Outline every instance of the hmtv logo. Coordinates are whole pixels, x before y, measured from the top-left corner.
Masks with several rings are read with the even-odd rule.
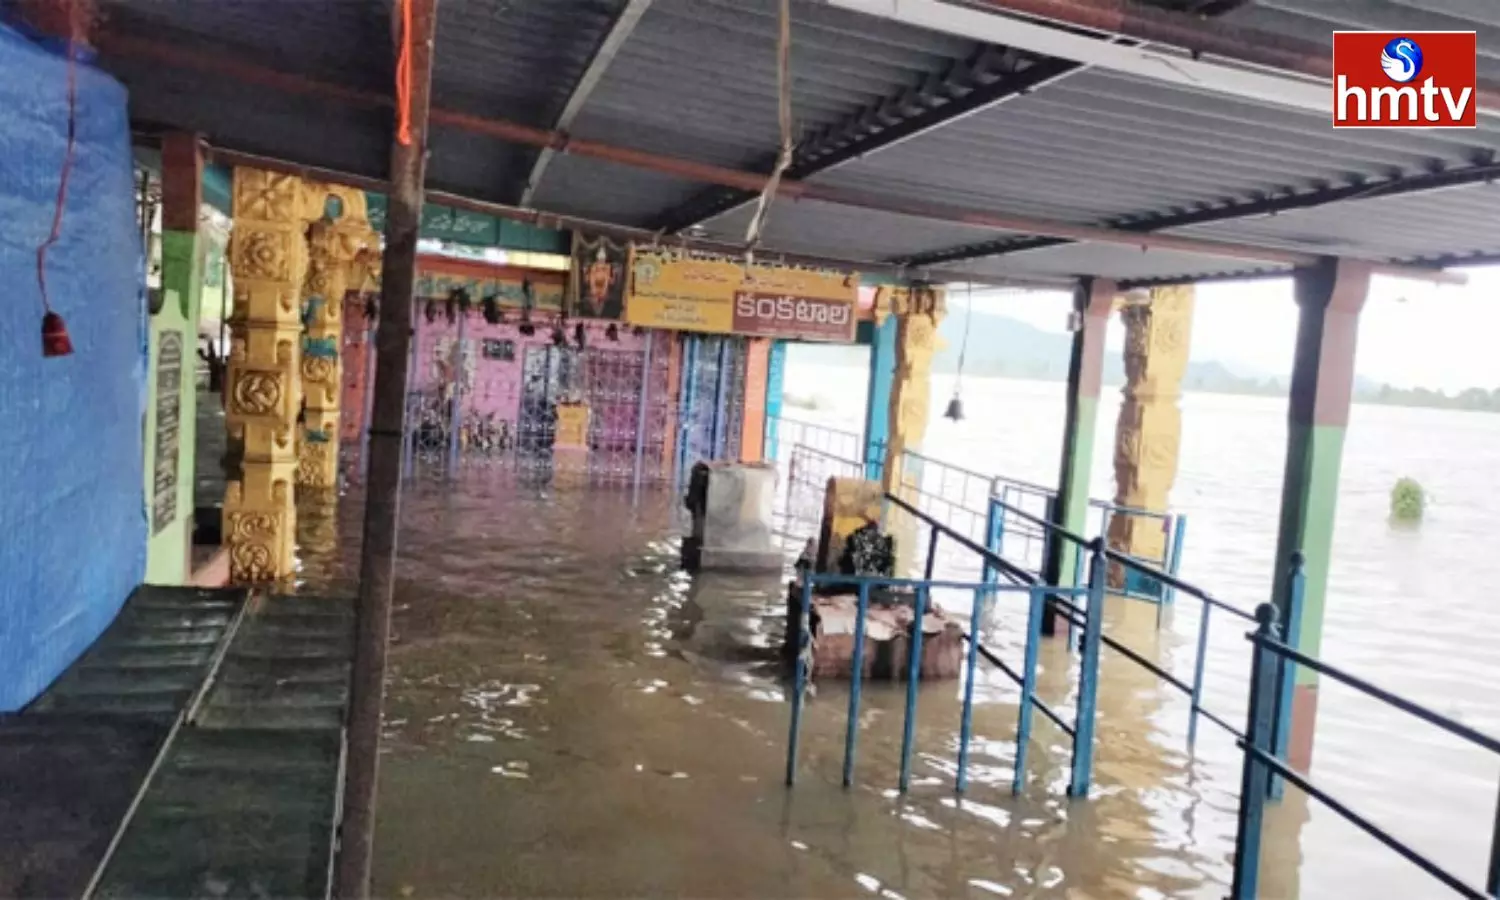
[[[1475,91],[1477,45],[1475,32],[1391,32],[1339,31],[1333,32],[1333,127],[1475,128],[1477,115]]]

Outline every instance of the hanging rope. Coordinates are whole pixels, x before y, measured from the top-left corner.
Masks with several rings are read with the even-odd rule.
[[[961,385],[965,362],[966,352],[972,320],[973,308],[972,282],[968,282],[966,288],[967,307],[964,330],[961,341],[961,346],[957,369],[955,384],[955,393]]]
[[[37,276],[44,313],[52,313],[46,280],[46,259],[49,250],[60,238],[69,181],[75,155],[76,125],[76,77],[75,46],[71,36],[67,45],[67,93],[68,113],[66,147],[60,173],[52,223],[49,235],[37,248]]]
[[[402,16],[402,32],[396,71],[397,117],[397,141],[404,146],[408,146],[412,143],[411,130],[411,104],[412,82],[411,64],[413,21],[412,4],[411,0],[400,0]]]
[[[65,153],[60,169],[53,219],[48,236],[37,247],[36,256],[37,280],[43,312],[41,331],[43,357],[66,356],[74,352],[64,319],[52,309],[47,283],[47,253],[60,238],[70,179],[76,153],[77,117],[77,49],[85,44],[90,11],[81,0],[71,0],[67,5],[68,33],[66,45],[67,125]]]
[[[790,0],[781,0],[777,66],[778,72],[778,111],[781,145],[776,163],[758,199],[756,210],[747,228],[746,243],[747,263],[758,243],[783,174],[791,162],[793,153],[790,54],[791,32]]]

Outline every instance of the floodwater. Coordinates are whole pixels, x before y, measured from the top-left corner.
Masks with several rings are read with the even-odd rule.
[[[779,659],[786,576],[690,578],[676,568],[677,499],[661,492],[526,486],[505,472],[471,471],[452,484],[419,480],[405,496],[378,825],[376,892],[391,897],[1223,897],[1229,879],[1240,768],[1232,743],[1205,723],[1194,756],[1186,752],[1187,702],[1130,663],[1105,652],[1094,794],[1087,802],[1066,800],[1067,737],[1037,717],[1026,793],[1011,797],[1016,690],[1001,674],[980,666],[969,791],[960,801],[952,789],[960,706],[959,682],[927,685],[920,693],[913,788],[895,792],[904,689],[872,686],[864,695],[855,787],[839,786],[847,692],[825,682],[806,710],[797,786],[783,786],[788,714]],[[1324,656],[1493,733],[1500,730],[1493,686],[1500,677],[1500,609],[1480,588],[1490,563],[1481,543],[1495,522],[1490,499],[1500,486],[1500,416],[1356,408],[1347,448]],[[1497,764],[1409,720],[1324,686],[1313,778],[1478,882],[1495,813]],[[1248,608],[1268,596],[1284,424],[1275,400],[1188,396],[1176,502],[1191,518],[1183,575]],[[1294,792],[1270,814],[1263,897],[1445,897],[1427,877]],[[1062,400],[1058,386],[968,380],[966,423],[934,422],[927,452],[977,469],[1053,482]],[[1180,673],[1189,672],[1198,612],[1181,602],[1157,632],[1154,608],[1122,599],[1108,607],[1107,632]],[[1244,629],[1224,620],[1213,631],[1206,702],[1236,725],[1243,718]],[[351,504],[339,525],[344,539],[310,551],[304,575],[311,587],[349,584],[359,509]],[[1415,475],[1438,497],[1420,530],[1394,531],[1384,522],[1387,491],[1397,474]],[[986,618],[985,642],[1008,660],[1020,660],[1023,600],[1002,598]],[[1040,692],[1068,710],[1070,656],[1059,640],[1045,649]],[[1110,487],[1108,439],[1115,409],[1105,406],[1094,478],[1097,497]]]

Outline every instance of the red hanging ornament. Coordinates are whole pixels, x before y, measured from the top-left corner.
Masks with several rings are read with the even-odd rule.
[[[76,112],[76,64],[77,44],[83,32],[80,3],[69,3],[69,15],[72,25],[66,49],[67,94],[68,110],[66,145],[59,178],[54,214],[49,235],[37,248],[36,259],[38,286],[44,314],[42,322],[42,346],[44,358],[72,355],[73,348],[64,320],[51,308],[46,277],[47,250],[60,239],[71,169],[74,162],[77,129]]]
[[[50,311],[44,314],[42,322],[42,348],[44,357],[57,357],[71,355],[73,351],[73,346],[65,322],[59,314]]]

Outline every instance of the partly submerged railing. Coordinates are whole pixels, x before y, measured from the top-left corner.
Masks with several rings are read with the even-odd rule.
[[[1265,804],[1281,798],[1289,782],[1461,896],[1478,900],[1500,898],[1500,801],[1491,840],[1491,853],[1483,888],[1455,873],[1376,824],[1288,764],[1297,665],[1305,667],[1500,757],[1500,740],[1300,651],[1299,633],[1306,577],[1301,553],[1291,556],[1285,629],[1278,628],[1276,607],[1264,603],[1252,615],[1177,576],[1181,558],[1183,518],[1169,519],[1165,567],[1107,548],[1102,535],[1089,538],[1052,524],[1049,507],[1035,513],[1020,504],[1055,495],[1043,487],[996,478],[1001,487],[991,497],[982,541],[976,541],[919,506],[925,491],[909,500],[887,493],[887,505],[916,517],[930,529],[923,579],[887,579],[804,573],[801,644],[809,641],[808,618],[815,584],[853,584],[858,592],[854,666],[846,736],[843,782],[852,782],[862,672],[863,626],[871,590],[881,585],[916,589],[918,623],[933,589],[957,588],[975,592],[969,628],[956,790],[965,790],[972,730],[973,680],[981,657],[1021,687],[1013,791],[1023,789],[1033,713],[1038,710],[1072,738],[1070,796],[1087,796],[1091,778],[1100,646],[1108,646],[1189,698],[1188,748],[1194,750],[1200,717],[1220,726],[1244,752],[1231,900],[1257,897]],[[1103,631],[1104,580],[1110,564],[1160,583],[1165,603],[1179,594],[1200,602],[1192,680],[1185,681]],[[1253,625],[1249,709],[1243,732],[1203,705],[1203,694],[1209,634],[1215,612]],[[1069,624],[1069,648],[1080,652],[1078,699],[1071,724],[1036,693],[1036,671],[1042,620],[1055,613]],[[1010,593],[1027,595],[1029,605],[1024,656],[1019,673],[977,639],[983,598]],[[1047,585],[1039,569],[1002,555],[1006,534],[1027,533],[1045,552],[1051,541],[1066,541],[1092,557],[1085,582],[1080,561],[1069,586]],[[933,581],[940,542],[944,539],[980,557],[983,577],[979,583]],[[917,627],[909,653],[907,711],[903,727],[900,789],[908,789],[919,678],[921,629]],[[807,669],[804,654],[798,654],[787,765],[787,784],[793,783]],[[804,458],[817,459],[846,477],[857,477],[864,463],[799,447]],[[1100,532],[1107,531],[1111,504],[1096,503],[1106,513]],[[923,465],[947,465],[922,458]],[[1126,514],[1158,515],[1126,509]],[[961,469],[964,477],[983,477]]]
[[[764,432],[763,455],[766,460],[776,462],[786,459],[795,447],[806,447],[840,459],[854,461],[857,467],[862,467],[865,454],[865,438],[860,432],[831,427],[786,416],[768,416]]]
[[[1190,697],[1189,749],[1195,744],[1198,718],[1208,719],[1234,738],[1244,754],[1231,900],[1251,900],[1257,896],[1265,803],[1282,798],[1286,783],[1290,783],[1460,895],[1477,900],[1500,897],[1500,801],[1497,805],[1487,874],[1483,889],[1449,870],[1368,819],[1288,764],[1297,665],[1305,667],[1500,757],[1500,740],[1298,650],[1306,578],[1302,554],[1294,553],[1290,564],[1285,630],[1277,628],[1277,608],[1265,603],[1252,615],[1171,574],[1156,569],[1128,555],[1106,549],[1101,538],[1088,539],[1031,516],[1032,523],[1057,538],[1088,549],[1092,557],[1087,593],[1032,582],[1026,589],[1060,611],[1070,624],[1083,629],[1078,728],[1084,727],[1084,695],[1094,696],[1097,684],[1083,685],[1082,678],[1098,678],[1097,645],[1107,646]],[[1189,684],[1102,632],[1103,569],[1108,563],[1138,570],[1202,604],[1192,680]],[[1211,616],[1214,611],[1257,626],[1247,637],[1253,645],[1247,725],[1242,732],[1202,705],[1203,678]],[[1034,576],[1012,565],[998,571],[1001,576],[1022,583]],[[933,530],[929,550],[930,561],[944,526],[927,519]],[[888,494],[890,502],[921,518],[921,511]],[[1017,760],[1023,760],[1022,735],[1018,733]],[[1085,751],[1075,741],[1074,760]],[[1090,734],[1094,709],[1087,709]],[[1076,602],[1081,595],[1088,603],[1081,609]],[[1095,647],[1094,660],[1088,660],[1090,644]]]
[[[1105,547],[1102,551],[1105,561],[1158,581],[1165,587],[1196,600],[1201,604],[1196,651],[1193,658],[1193,674],[1190,684],[1112,637],[1104,636],[1103,642],[1139,666],[1151,672],[1164,682],[1188,696],[1190,708],[1187,738],[1190,751],[1196,746],[1199,717],[1205,718],[1239,738],[1239,733],[1221,717],[1205,708],[1202,701],[1209,634],[1213,610],[1249,622],[1254,622],[1253,615],[1217,598],[1208,592],[1131,556]],[[1075,559],[1082,560],[1084,548],[1103,542],[1102,538],[1087,538],[1017,508],[1006,507],[1007,513],[1046,532],[1050,539],[1074,543],[1078,549]],[[1080,611],[1062,599],[1054,605],[1069,626],[1070,644],[1079,625]],[[1288,719],[1281,727],[1282,733],[1289,732],[1290,700],[1282,714]],[[1075,566],[1074,584],[1081,579],[1081,563]],[[1293,600],[1299,615],[1301,592],[1297,591]],[[1300,557],[1296,568],[1300,574]]]
[[[1285,719],[1291,699],[1290,675],[1299,665],[1416,718],[1487,752],[1500,756],[1500,739],[1492,737],[1296,649],[1294,636],[1283,640],[1274,605],[1264,604],[1256,609],[1256,630],[1246,636],[1253,646],[1247,731],[1238,743],[1244,753],[1231,900],[1254,900],[1258,891],[1264,809],[1268,799],[1279,799],[1283,779],[1462,896],[1476,900],[1500,897],[1500,802],[1497,806],[1486,881],[1483,888],[1447,869],[1317,785],[1310,776],[1293,770],[1285,761]],[[1287,619],[1295,631],[1295,613]],[[1293,579],[1301,581],[1299,565]]]
[[[913,627],[907,650],[906,692],[898,786],[903,793],[909,788],[923,644],[923,622],[933,589],[967,590],[973,593],[968,630],[963,634],[968,646],[965,671],[958,757],[954,786],[959,793],[966,791],[969,747],[972,738],[974,685],[980,656],[1020,686],[1022,699],[1018,709],[1017,752],[1011,789],[1018,794],[1026,785],[1026,760],[1034,711],[1040,711],[1073,739],[1069,795],[1087,796],[1091,780],[1098,657],[1097,635],[1103,623],[1094,615],[1085,631],[1085,649],[1080,662],[1080,691],[1074,722],[1070,723],[1035,693],[1045,599],[1057,590],[1033,585],[1003,585],[982,583],[802,572],[798,644],[792,691],[785,783],[795,783],[803,706],[810,667],[807,656],[812,636],[810,623],[813,593],[818,586],[842,585],[855,587],[857,599],[842,778],[844,787],[852,786],[859,723],[867,620],[872,589],[913,591]],[[1029,599],[1028,637],[1020,674],[978,639],[985,598],[1006,594],[1025,594]],[[1087,590],[1067,589],[1068,596],[1102,591],[1102,566]],[[1086,608],[1098,610],[1101,605],[1092,601]],[[933,529],[933,545],[941,531]]]

